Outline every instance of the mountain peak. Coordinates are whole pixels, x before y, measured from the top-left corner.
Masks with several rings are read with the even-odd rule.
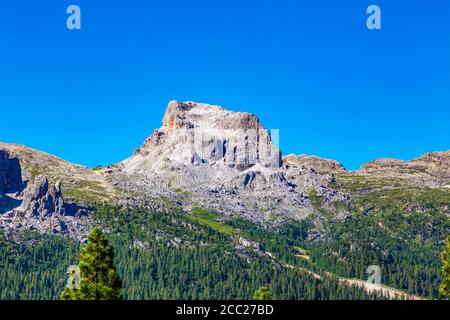
[[[261,124],[258,118],[250,113],[229,111],[219,106],[200,103],[190,101],[186,102],[170,101],[163,118],[163,126],[155,131],[144,143],[142,147],[136,150],[133,157],[125,162],[126,167],[130,168],[142,167],[136,163],[141,161],[141,159],[150,157],[154,160],[165,160],[182,165],[189,165],[203,163],[211,164],[220,162],[243,171],[259,163],[266,167],[280,168],[281,164],[281,155],[278,149],[273,145],[270,134]],[[162,161],[151,161],[156,164]]]
[[[169,102],[163,120],[163,127],[170,129],[176,129],[188,126],[188,128],[204,128],[205,130],[209,128],[226,129],[241,129],[245,130],[252,129],[258,130],[263,129],[258,118],[255,116],[247,112],[236,112],[228,110],[220,106],[190,101],[182,102],[174,100]]]

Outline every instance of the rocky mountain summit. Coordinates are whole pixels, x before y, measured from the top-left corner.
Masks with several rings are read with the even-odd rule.
[[[128,172],[135,172],[139,166],[148,168],[148,160],[144,165],[142,159],[160,157],[163,163],[157,162],[150,165],[153,170],[160,170],[165,160],[185,164],[222,164],[240,171],[244,171],[257,164],[267,167],[277,168],[281,167],[281,154],[272,143],[269,133],[262,126],[257,117],[248,113],[228,111],[221,107],[191,102],[183,102],[171,101],[164,115],[162,128],[156,130],[145,142],[143,146],[135,151],[134,156],[123,163]]]
[[[0,143],[0,226],[5,228],[18,227],[45,232],[69,234],[73,238],[82,239],[91,219],[87,207],[105,203],[126,207],[141,207],[161,211],[177,208],[189,212],[195,206],[219,212],[222,217],[238,216],[256,223],[264,227],[272,227],[289,220],[296,220],[312,217],[319,227],[323,214],[322,208],[331,212],[340,204],[347,204],[354,196],[386,188],[435,188],[448,190],[450,182],[450,151],[430,153],[412,161],[385,159],[376,160],[363,166],[359,171],[349,172],[339,162],[306,155],[290,155],[283,157],[271,132],[265,129],[256,116],[245,112],[233,112],[218,106],[192,102],[170,101],[162,121],[162,127],[158,129],[127,159],[112,166],[92,169],[72,164],[53,156],[18,145]],[[344,219],[347,213],[340,210],[339,217]]]
[[[301,219],[314,213],[308,194],[312,189],[322,195],[326,195],[326,202],[345,200],[346,196],[336,191],[326,192],[331,179],[328,174],[322,177],[322,170],[316,171],[303,170],[296,165],[284,164],[281,153],[272,140],[271,134],[264,128],[256,116],[243,112],[231,112],[218,106],[189,102],[171,101],[163,119],[163,126],[155,131],[131,157],[115,166],[112,176],[113,181],[123,189],[132,190],[136,193],[143,192],[154,197],[164,196],[177,199],[182,206],[188,208],[195,206],[207,207],[228,215],[237,215],[262,224],[269,222],[274,224],[287,218]]]

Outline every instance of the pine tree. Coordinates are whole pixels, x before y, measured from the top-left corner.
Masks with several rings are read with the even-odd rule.
[[[66,300],[117,300],[122,298],[121,291],[121,281],[116,272],[114,261],[114,252],[112,247],[99,228],[94,228],[88,238],[86,246],[81,250],[79,267],[81,279],[80,284],[80,289],[75,289],[65,288],[61,295],[61,299]]]
[[[442,264],[443,262],[442,270],[444,274],[444,278],[443,282],[440,287],[440,293],[450,298],[450,235],[447,239],[447,247],[442,254]]]
[[[271,293],[268,289],[267,287],[262,287],[255,291],[255,292],[253,296],[253,300],[272,300],[273,298]]]

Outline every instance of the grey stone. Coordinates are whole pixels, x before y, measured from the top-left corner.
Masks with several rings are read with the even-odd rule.
[[[61,185],[59,181],[53,186],[49,188],[49,182],[47,177],[43,176],[38,176],[33,184],[26,188],[23,195],[23,201],[21,205],[18,209],[19,211],[26,212],[27,216],[37,216],[44,217],[50,215],[65,215],[64,200],[61,191]]]
[[[18,158],[13,156],[8,152],[4,150],[0,150],[0,194],[12,193],[16,193],[21,191],[23,187],[22,176],[20,162]]]

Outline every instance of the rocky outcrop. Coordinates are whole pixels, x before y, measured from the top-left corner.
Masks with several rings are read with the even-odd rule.
[[[17,144],[9,144],[0,142],[0,151],[4,151],[12,158],[16,159],[14,165],[17,169],[20,165],[21,176],[21,181],[34,181],[37,175],[44,175],[53,179],[61,181],[61,184],[68,190],[77,190],[76,194],[83,196],[95,196],[99,201],[108,200],[115,195],[114,187],[105,180],[105,176],[100,174],[103,169],[93,170],[87,167],[70,163],[52,155]],[[69,193],[66,197],[72,197]],[[23,185],[22,189],[27,186]]]
[[[329,210],[333,210],[333,205],[337,203],[348,203],[350,198],[348,194],[332,187],[336,182],[336,176],[342,174],[346,174],[347,172],[341,164],[333,160],[324,159],[319,157],[302,155],[298,156],[294,155],[289,155],[284,158],[286,176],[294,182],[298,190],[303,190],[311,199],[311,196],[320,198],[323,208]]]
[[[72,238],[79,240],[83,239],[89,231],[90,227],[90,220],[88,213],[93,209],[79,206],[73,203],[65,203],[61,190],[61,183],[59,182],[51,186],[46,176],[38,176],[33,183],[29,183],[22,193],[17,193],[0,197],[0,227],[5,229],[37,231],[46,234],[64,234]],[[7,191],[16,191],[17,187],[23,185],[22,180],[19,181],[9,178]],[[16,174],[10,176],[17,178],[17,172],[20,172],[20,164],[14,161],[14,166]],[[15,184],[11,183],[13,180]]]
[[[446,186],[450,184],[450,151],[446,151],[442,152],[434,152],[426,154],[414,160],[406,161],[389,158],[375,160],[364,165],[355,173],[362,175],[369,175],[375,177],[405,180],[409,183],[414,183],[417,185],[432,187]]]
[[[423,170],[436,177],[442,180],[443,184],[450,183],[450,151],[443,152],[434,152],[428,153],[410,162],[413,169]]]
[[[266,251],[263,245],[256,241],[250,240],[240,236],[235,236],[234,239],[237,243],[238,244],[243,247],[252,249],[262,253],[265,253]]]
[[[145,142],[142,147],[136,150],[133,157],[125,162],[126,169],[131,172],[136,171],[142,158],[157,157],[160,161],[153,164],[153,169],[159,169],[164,165],[165,161],[180,164],[209,164],[222,163],[229,167],[242,171],[246,170],[259,163],[266,167],[279,168],[282,164],[281,153],[272,143],[270,134],[260,123],[256,116],[243,112],[231,112],[221,107],[191,102],[183,102],[171,101],[168,106],[163,119],[163,126],[155,131]]]
[[[51,215],[65,215],[64,200],[61,191],[61,185],[59,181],[53,186],[49,187],[49,182],[47,176],[38,176],[33,184],[32,184],[24,191],[22,205],[16,210],[26,213],[27,217],[37,216],[40,217],[45,217]]]
[[[18,158],[13,156],[8,152],[4,150],[0,149],[0,195],[4,194],[21,192],[23,186],[21,168],[20,163]]]
[[[283,158],[284,163],[288,166],[297,168],[301,167],[305,168],[312,169],[320,173],[337,173],[346,171],[343,165],[336,161],[322,158],[316,156],[302,155],[295,155],[291,154]]]

